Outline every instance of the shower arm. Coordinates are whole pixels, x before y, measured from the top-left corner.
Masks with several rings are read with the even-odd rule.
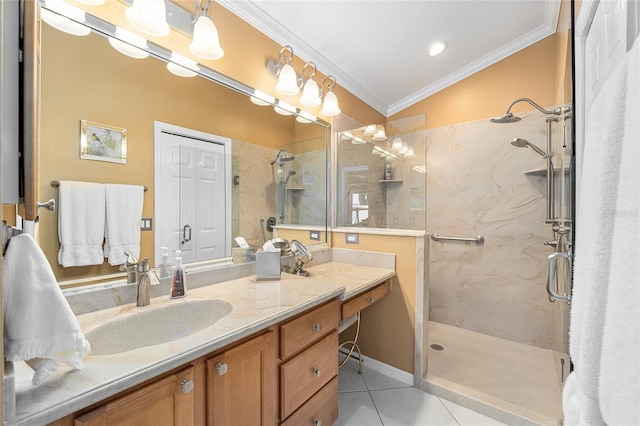
[[[512,102],[508,107],[504,115],[507,116],[510,114],[510,110],[516,103],[523,102],[527,102],[535,108],[544,114],[549,115],[560,115],[562,111],[561,107],[557,107],[556,109],[552,110],[547,110],[543,108],[530,99],[528,98],[519,98]]]

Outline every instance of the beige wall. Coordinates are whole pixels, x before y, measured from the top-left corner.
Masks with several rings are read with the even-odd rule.
[[[362,352],[367,356],[413,374],[414,350],[414,338],[416,295],[416,237],[387,236],[366,234],[359,234],[359,245],[345,244],[345,237],[343,232],[332,232],[332,247],[388,253],[396,254],[396,267],[397,277],[393,279],[391,292],[384,298],[370,307],[362,311],[362,318],[359,342]]]

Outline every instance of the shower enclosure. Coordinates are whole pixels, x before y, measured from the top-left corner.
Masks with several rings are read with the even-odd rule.
[[[482,236],[485,244],[461,241],[431,240],[429,260],[429,333],[425,351],[428,357],[427,374],[422,378],[424,388],[508,423],[527,421],[543,424],[558,423],[562,417],[561,396],[562,381],[569,371],[568,350],[568,303],[571,285],[571,241],[572,237],[571,168],[572,148],[570,107],[563,105],[544,109],[530,99],[522,98],[513,102],[502,117],[458,124],[429,130],[427,158],[427,231],[432,234],[469,237]],[[526,102],[536,109],[514,115],[510,111],[513,104]]]

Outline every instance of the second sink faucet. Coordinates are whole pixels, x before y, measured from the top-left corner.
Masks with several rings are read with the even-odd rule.
[[[140,277],[137,288],[137,299],[136,306],[140,307],[149,305],[150,299],[151,286],[159,284],[160,282],[155,272],[149,269],[149,258],[146,258],[138,264],[138,273]]]

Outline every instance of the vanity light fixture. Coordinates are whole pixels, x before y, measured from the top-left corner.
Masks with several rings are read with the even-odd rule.
[[[72,35],[85,36],[91,32],[90,28],[80,23],[85,21],[86,15],[84,11],[62,0],[46,0],[45,6],[42,10],[41,16],[44,21],[51,26],[59,30]]]
[[[315,80],[316,66],[314,62],[307,62],[303,68],[302,77],[299,77],[291,63],[294,54],[291,46],[285,45],[279,52],[277,61],[269,58],[265,66],[269,75],[278,80],[275,88],[278,93],[288,96],[292,96],[297,95],[302,87],[303,92],[300,99],[301,104],[308,107],[315,107],[323,103],[321,114],[330,117],[341,114],[337,97],[333,90],[336,84],[336,80],[334,76],[329,75],[324,78],[320,87]],[[324,87],[327,80],[328,80],[326,95],[324,93]]]
[[[191,53],[203,59],[216,60],[224,57],[224,51],[220,45],[218,32],[212,18],[207,14],[212,0],[204,0],[205,4],[202,6],[203,0],[197,0],[196,11],[196,18],[193,31],[193,39],[189,46]]]
[[[317,121],[317,117],[316,116],[309,113],[301,110],[295,120],[303,124],[306,124]]]
[[[379,124],[377,125],[376,126],[376,130],[377,129],[372,138],[373,140],[378,141],[386,140],[386,135],[384,126],[380,124]]]
[[[303,90],[302,94],[300,98],[300,103],[305,106],[310,107],[315,107],[321,104],[320,90],[314,78],[315,77],[316,67],[315,63],[309,61],[303,68],[302,74],[304,78],[306,72],[308,72],[308,77],[304,83]],[[310,71],[306,71],[308,67]]]
[[[267,60],[267,72],[273,77],[278,79],[278,82],[276,86],[276,91],[281,94],[291,96],[299,94],[298,78],[297,74],[290,62],[293,57],[293,49],[287,45],[282,48],[279,53],[277,62],[272,59]]]
[[[324,115],[330,117],[338,115],[341,113],[338,103],[337,97],[333,91],[333,87],[335,86],[336,82],[335,77],[329,75],[324,78],[322,84],[323,89],[324,87],[325,80],[329,80],[329,84],[327,86],[328,91],[324,96],[323,106],[321,112]]]
[[[391,149],[394,153],[400,153],[403,148],[404,143],[400,137],[395,137],[392,142]]]
[[[377,131],[377,126],[374,124],[370,125],[367,125],[364,130],[363,134],[366,136],[370,136],[374,135]]]
[[[166,6],[164,0],[133,0],[133,4],[125,10],[125,14],[129,22],[136,28],[146,34],[157,37],[162,37],[166,36],[170,33],[170,29],[166,19]]]
[[[140,36],[117,26],[115,32],[115,37],[109,37],[108,40],[112,47],[124,55],[137,59],[143,59],[149,56],[147,40]]]
[[[280,100],[279,99],[276,106],[274,106],[274,110],[279,114],[284,115],[286,116],[291,115],[296,112],[296,108],[294,106],[284,102]]]
[[[254,90],[254,94],[250,97],[250,101],[255,104],[259,106],[266,106],[270,105],[275,104],[275,100],[276,101],[274,97],[263,92],[258,90]]]
[[[197,65],[197,62],[175,52],[171,52],[170,62],[167,63],[167,69],[175,75],[182,77],[192,77],[196,76],[199,69]]]

